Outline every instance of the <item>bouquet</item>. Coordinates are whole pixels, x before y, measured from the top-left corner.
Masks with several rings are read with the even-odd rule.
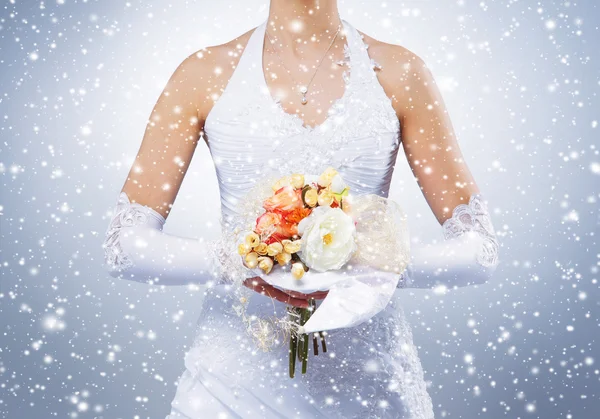
[[[271,194],[262,200],[262,207],[251,231],[247,231],[237,246],[238,253],[242,258],[244,266],[277,288],[305,293],[330,291],[318,308],[314,299],[310,299],[308,308],[288,306],[287,310],[294,332],[290,336],[289,372],[293,379],[297,357],[302,363],[302,374],[307,371],[309,333],[313,334],[313,352],[318,355],[319,339],[324,353],[326,351],[325,330],[357,325],[379,312],[387,305],[409,260],[409,243],[405,215],[397,204],[383,197],[372,194],[354,196],[336,169],[329,167],[320,175],[292,174],[279,179],[271,185]]]

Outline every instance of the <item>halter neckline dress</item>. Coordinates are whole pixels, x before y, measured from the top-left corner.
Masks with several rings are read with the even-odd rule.
[[[206,288],[195,339],[185,358],[185,371],[181,375],[168,419],[195,418],[394,418],[429,419],[435,417],[410,327],[405,318],[397,291],[388,306],[380,313],[357,327],[328,331],[327,352],[309,356],[307,374],[297,371],[294,379],[288,376],[288,342],[266,353],[256,346],[233,308],[236,303],[229,283],[218,282]],[[221,219],[225,229],[235,218],[243,195],[265,176],[284,176],[291,173],[320,173],[330,165],[338,170],[354,194],[372,193],[387,197],[400,143],[400,126],[397,116],[374,71],[377,64],[369,56],[361,35],[350,23],[342,19],[347,42],[344,48],[346,66],[344,95],[333,103],[324,122],[314,127],[304,126],[301,117],[286,112],[270,93],[265,79],[262,65],[266,20],[254,30],[225,89],[206,118],[204,132],[215,167],[221,196]],[[254,292],[247,306],[247,315],[283,317],[286,312],[286,304]]]

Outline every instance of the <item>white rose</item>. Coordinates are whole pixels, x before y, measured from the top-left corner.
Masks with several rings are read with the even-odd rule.
[[[340,268],[349,261],[356,249],[356,230],[353,219],[339,208],[323,207],[316,207],[311,214],[300,222],[298,226],[298,231],[302,238],[301,250],[298,254],[303,262],[310,268],[316,271],[321,272]]]

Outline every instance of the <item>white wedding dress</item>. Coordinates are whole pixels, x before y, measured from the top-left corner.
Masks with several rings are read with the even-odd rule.
[[[431,287],[453,271],[430,263],[437,273],[422,271],[423,282],[418,284],[418,264],[412,264],[403,277],[390,303],[383,311],[356,327],[332,330],[327,335],[327,352],[313,356],[311,343],[307,374],[297,371],[293,379],[288,374],[288,341],[266,353],[255,345],[233,307],[237,302],[229,284],[216,278],[207,288],[194,343],[185,356],[185,370],[181,376],[168,419],[227,418],[396,418],[429,419],[435,417],[411,331],[401,305],[402,287]],[[400,143],[399,121],[374,71],[375,66],[358,31],[343,19],[347,40],[344,65],[349,67],[345,75],[346,91],[333,105],[324,124],[307,128],[299,117],[285,112],[269,93],[262,69],[262,55],[266,21],[254,31],[226,88],[205,121],[205,134],[215,166],[220,189],[223,229],[231,228],[241,197],[263,177],[293,173],[320,173],[328,166],[336,167],[354,194],[371,193],[387,197]],[[453,276],[474,278],[473,283],[486,281],[497,261],[497,246],[486,208],[480,195],[473,195],[468,205],[459,205],[444,227],[445,238],[466,237],[465,231],[475,231],[486,240],[478,255],[452,246],[456,253],[443,262],[449,264],[461,257]],[[134,246],[119,242],[119,233],[129,219],[129,227],[147,218],[135,218],[135,214],[154,214],[150,227],[160,231],[165,219],[147,207],[131,205],[122,192],[115,217],[107,235],[107,262],[125,269],[134,265],[125,253],[133,258]],[[286,304],[254,292],[247,307],[248,315],[285,317]]]

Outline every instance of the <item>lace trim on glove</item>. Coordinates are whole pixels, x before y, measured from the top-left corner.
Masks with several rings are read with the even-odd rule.
[[[484,267],[492,267],[498,264],[498,250],[499,246],[487,207],[482,195],[480,193],[471,195],[471,196],[468,204],[460,204],[454,208],[451,218],[447,218],[442,225],[445,240],[460,236],[469,231],[474,231],[481,235],[484,239],[484,243],[480,251],[477,256],[477,261]]]
[[[154,217],[158,222],[158,227],[160,231],[165,222],[165,218],[157,212],[149,207],[136,203],[131,203],[127,194],[123,190],[118,198],[113,217],[105,234],[105,239],[103,243],[105,263],[112,269],[121,271],[129,268],[133,266],[131,259],[123,250],[120,241],[120,232],[123,227],[129,227],[141,224],[147,224],[149,221],[148,217]]]
[[[474,231],[484,238],[483,245],[477,255],[477,262],[485,267],[495,267],[498,263],[498,250],[499,246],[487,207],[484,201],[482,194],[472,194],[468,204],[459,204],[453,210],[452,216],[443,222],[442,227],[445,241],[447,240],[458,237],[467,232]],[[407,268],[402,274],[397,286],[397,288],[411,288],[413,283],[414,273],[412,264],[409,264]]]

